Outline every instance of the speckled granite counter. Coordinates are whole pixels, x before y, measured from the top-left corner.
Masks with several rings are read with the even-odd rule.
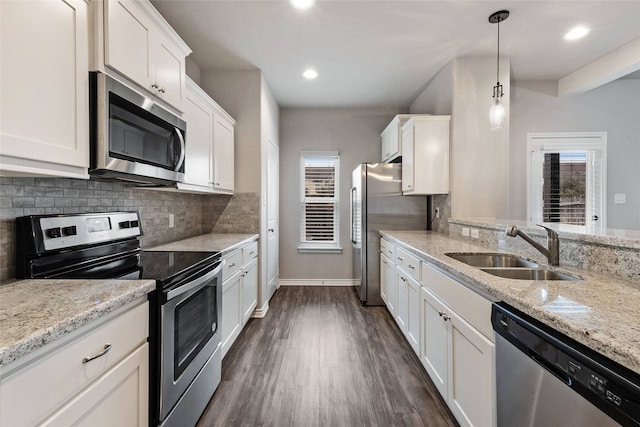
[[[146,294],[155,288],[155,281],[149,280],[23,280],[0,286],[0,368],[67,334],[72,332]]]
[[[200,251],[211,252],[222,251],[224,255],[229,253],[253,241],[258,239],[258,234],[220,234],[212,233],[198,236],[150,248],[145,248],[146,250],[165,251]]]
[[[418,256],[465,282],[480,293],[497,301],[503,301],[522,311],[632,370],[640,374],[640,284],[593,272],[562,267],[558,269],[585,278],[580,281],[538,281],[516,280],[497,277],[446,256],[450,252],[489,252],[493,250],[452,239],[442,234],[424,231],[382,231],[382,235],[392,242],[402,244]]]

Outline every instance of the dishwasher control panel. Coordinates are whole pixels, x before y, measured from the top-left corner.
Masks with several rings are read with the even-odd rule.
[[[503,337],[526,355],[622,425],[640,426],[640,376],[540,322],[503,303],[493,304],[492,315],[492,323],[495,332]]]

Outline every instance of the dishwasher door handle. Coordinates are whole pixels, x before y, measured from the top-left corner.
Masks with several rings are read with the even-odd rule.
[[[542,356],[531,350],[529,352],[529,356],[535,361],[548,371],[565,383],[570,386],[572,385],[572,378],[567,374],[560,368],[545,360]]]

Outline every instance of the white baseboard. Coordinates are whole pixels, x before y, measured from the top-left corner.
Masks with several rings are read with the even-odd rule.
[[[356,280],[350,279],[279,279],[279,286],[356,286]]]
[[[253,312],[251,316],[253,318],[264,318],[266,315],[269,308],[268,302],[264,302],[266,303],[260,308],[256,308]]]

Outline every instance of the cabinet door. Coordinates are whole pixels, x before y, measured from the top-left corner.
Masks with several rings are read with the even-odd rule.
[[[409,312],[409,292],[408,275],[398,268],[396,266],[396,277],[397,295],[395,319],[400,329],[406,337]]]
[[[35,175],[48,175],[86,178],[89,161],[88,73],[89,63],[88,2],[81,0],[56,1],[0,1],[0,41],[1,45],[0,74],[0,120],[2,124],[0,132],[0,169]]]
[[[408,309],[407,320],[407,328],[406,337],[417,356],[420,352],[419,341],[420,343],[420,294],[421,286],[416,280],[409,276],[406,276],[407,280]]]
[[[193,91],[188,88],[183,106],[188,130],[188,144],[186,144],[185,167],[185,183],[207,187],[211,187],[210,176],[212,142],[213,138],[213,110]]]
[[[105,15],[106,19],[105,26],[105,65],[112,67],[149,90],[155,91],[152,87],[155,71],[152,64],[152,55],[154,31],[153,24],[149,17],[132,0],[110,0],[104,2],[106,8]]]
[[[403,155],[402,162],[402,189],[403,193],[412,193],[414,189],[414,132],[412,127],[402,129],[402,151]]]
[[[450,340],[448,401],[450,409],[462,426],[496,426],[495,416],[496,412],[494,377],[495,345],[486,338],[455,313],[450,312]]]
[[[380,293],[392,317],[395,318],[396,312],[396,302],[398,298],[398,290],[396,284],[396,266],[390,258],[383,254],[380,254]]]
[[[447,325],[443,317],[447,311],[443,303],[439,300],[426,288],[422,288],[420,301],[421,307],[421,344],[420,359],[423,365],[442,396],[447,400],[448,394],[448,336]]]
[[[182,109],[182,103],[185,84],[184,80],[185,72],[185,63],[184,54],[170,41],[157,30],[155,34],[157,39],[153,46],[153,52],[152,61],[154,68],[154,82],[157,86],[158,96],[179,109]]]
[[[223,115],[216,113],[214,116],[214,143],[213,168],[213,178],[214,188],[233,192],[234,188],[234,125],[226,119]]]
[[[43,426],[85,426],[89,427],[110,426],[148,426],[148,371],[149,355],[148,344],[145,343],[65,405],[41,424]]]
[[[240,299],[242,275],[238,273],[223,282],[222,309],[222,357],[224,357],[239,334],[241,329],[241,316]]]
[[[250,263],[245,266],[242,279],[242,322],[243,326],[247,322],[257,305],[257,258],[254,258]]]

